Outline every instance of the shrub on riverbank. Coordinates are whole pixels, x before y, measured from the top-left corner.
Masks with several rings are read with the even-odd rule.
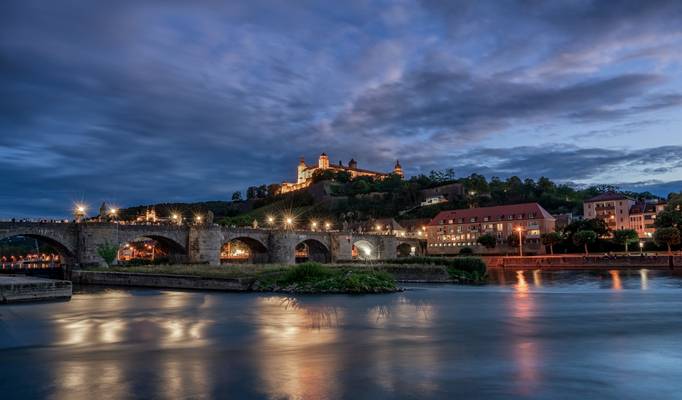
[[[312,262],[307,262],[291,267],[281,274],[265,274],[259,277],[255,285],[257,290],[267,290],[303,293],[370,293],[393,292],[399,290],[394,279],[390,274],[381,271],[352,269],[343,267],[331,268]]]
[[[461,279],[470,280],[475,282],[479,282],[483,281],[486,274],[486,266],[484,261],[478,257],[459,257],[451,258],[429,257],[405,257],[386,261],[385,264],[409,264],[436,265],[445,267],[448,273],[452,279]]]

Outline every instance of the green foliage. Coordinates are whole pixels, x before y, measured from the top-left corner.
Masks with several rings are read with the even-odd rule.
[[[233,191],[232,198],[231,196],[232,201],[241,201],[242,199],[241,191],[235,191],[234,193]]]
[[[670,253],[672,249],[672,246],[680,244],[681,240],[681,234],[679,229],[675,227],[665,227],[661,228],[658,228],[654,234],[654,241],[658,244],[666,244]]]
[[[591,231],[595,232],[599,236],[604,236],[608,234],[609,230],[608,226],[604,220],[600,219],[583,219],[585,220],[575,221],[565,227],[563,231],[565,236],[568,240],[572,240],[574,234],[579,231]]]
[[[332,271],[319,263],[311,262],[304,263],[298,264],[290,268],[278,282],[285,285],[296,283],[307,282],[328,278],[332,275]]]
[[[655,227],[660,228],[674,227],[682,230],[682,193],[678,194],[672,194],[669,196],[668,203],[665,209],[657,215],[655,222]]]
[[[506,240],[508,246],[513,248],[514,247],[519,247],[520,241],[519,243],[519,238],[518,234],[514,234],[514,233],[508,236]]]
[[[395,281],[388,273],[368,269],[368,270],[333,269],[314,262],[307,262],[291,267],[279,277],[274,279],[274,283],[277,287],[292,288],[296,292],[329,292],[364,293],[394,291],[398,288]]]
[[[496,247],[497,241],[496,237],[493,235],[488,233],[488,234],[481,235],[477,240],[478,243],[489,249],[492,249]]]
[[[562,241],[562,235],[557,232],[550,232],[546,233],[541,234],[541,241],[543,245],[551,247],[550,248],[551,255],[552,254],[554,254],[554,246]]]
[[[628,229],[624,229],[622,230],[615,230],[611,233],[614,235],[612,239],[614,243],[625,246],[626,251],[628,251],[628,247],[630,243],[638,242],[639,238],[636,230]]]
[[[578,246],[584,246],[585,254],[588,254],[588,244],[591,244],[597,241],[597,233],[593,231],[589,230],[582,230],[575,233],[572,238],[573,242]]]
[[[96,250],[98,255],[103,259],[108,266],[112,265],[117,256],[118,250],[118,246],[106,242],[99,245]]]

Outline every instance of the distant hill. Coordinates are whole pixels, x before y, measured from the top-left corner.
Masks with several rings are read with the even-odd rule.
[[[178,211],[188,218],[197,213],[203,214],[210,210],[214,213],[215,221],[225,225],[250,226],[255,218],[260,225],[267,224],[268,216],[280,220],[286,215],[296,217],[298,226],[303,226],[313,220],[331,222],[337,227],[344,221],[355,222],[378,218],[393,217],[397,219],[432,218],[442,210],[533,202],[537,202],[552,214],[569,213],[581,215],[583,201],[597,194],[618,189],[611,186],[595,186],[581,189],[565,184],[557,184],[546,178],[522,180],[514,176],[504,180],[494,177],[489,180],[477,174],[455,180],[453,170],[441,171],[433,171],[428,175],[421,175],[404,180],[394,175],[386,179],[374,179],[366,176],[350,179],[346,176],[337,176],[328,172],[317,177],[314,184],[307,189],[282,195],[270,194],[270,190],[261,195],[255,190],[248,190],[250,198],[245,201],[215,201],[192,203],[169,203],[132,207],[121,210],[121,217],[127,220],[143,214],[148,207],[155,207],[158,216],[166,216]],[[434,188],[453,184],[461,185],[461,193],[448,195],[447,202],[429,206],[420,207],[420,202],[432,193]],[[657,197],[650,193],[623,192],[636,199]]]

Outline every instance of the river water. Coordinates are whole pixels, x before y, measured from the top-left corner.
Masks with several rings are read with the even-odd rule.
[[[69,302],[0,306],[0,399],[107,399],[130,398],[151,399],[236,398],[377,399],[381,398],[590,399],[682,399],[682,279],[667,274],[647,271],[588,273],[541,273],[530,271],[492,274],[492,283],[483,286],[409,285],[404,293],[356,296],[298,296],[110,288],[81,288]]]

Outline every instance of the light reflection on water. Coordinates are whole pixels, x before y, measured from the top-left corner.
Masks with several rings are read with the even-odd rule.
[[[682,322],[682,280],[668,272],[640,270],[569,273],[548,273],[537,270],[515,271],[491,271],[491,284],[483,286],[417,285],[404,293],[370,296],[294,296],[113,289],[78,292],[70,302],[9,306],[0,309],[0,354],[3,364],[0,393],[6,398],[90,399],[95,398],[317,398],[452,397],[453,393],[465,398],[639,398],[655,389],[662,394],[682,391],[682,349],[677,345]]]

